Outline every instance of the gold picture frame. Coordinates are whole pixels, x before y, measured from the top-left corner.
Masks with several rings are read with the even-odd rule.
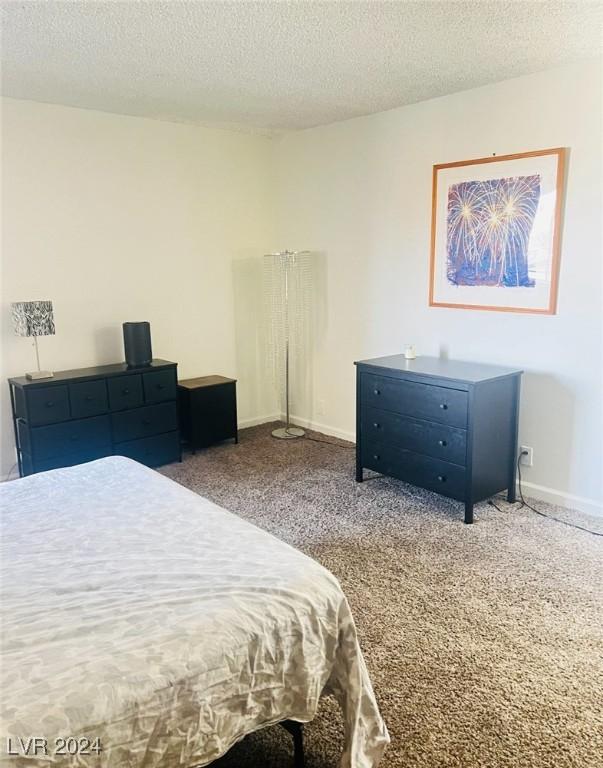
[[[566,157],[565,147],[433,165],[432,210],[429,287],[429,306],[439,307],[542,314],[556,314],[560,260],[560,236]]]

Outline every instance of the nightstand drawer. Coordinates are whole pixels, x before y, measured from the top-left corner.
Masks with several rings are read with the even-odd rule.
[[[465,498],[465,471],[464,467],[398,448],[377,443],[367,443],[362,450],[362,462],[364,467],[434,491],[453,498],[461,500]]]
[[[463,391],[392,378],[363,373],[361,379],[361,404],[414,417],[466,429],[468,408],[467,393]]]
[[[55,423],[66,420],[70,418],[68,387],[65,385],[52,386],[36,388],[27,391],[27,420],[31,426]]]
[[[130,408],[134,408],[143,404],[142,375],[126,375],[107,380],[108,387],[109,401],[111,411],[125,410]]]
[[[466,465],[466,430],[432,422],[420,420],[375,408],[366,407],[361,410],[361,426],[363,439],[371,442],[376,441],[437,458],[460,465]]]
[[[174,370],[164,370],[160,371],[143,374],[143,378],[144,398],[146,403],[151,403],[172,400],[176,400],[176,378]]]
[[[108,404],[107,389],[105,379],[100,380],[69,384],[69,393],[71,404],[71,416],[74,418],[82,418],[96,415],[108,412]]]
[[[19,434],[20,444],[25,452],[31,453],[36,462],[69,454],[85,453],[97,448],[110,447],[111,439],[108,416],[99,416],[91,418],[71,421],[63,423],[32,428],[28,430],[26,425],[19,423]]]
[[[115,448],[115,454],[125,456],[149,466],[159,466],[180,460],[180,440],[178,431],[168,433],[122,443]]]
[[[152,405],[121,413],[112,414],[111,418],[114,442],[119,443],[171,431],[178,429],[176,406],[175,402]]]

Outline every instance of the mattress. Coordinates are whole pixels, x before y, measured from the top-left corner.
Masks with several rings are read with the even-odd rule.
[[[376,703],[347,600],[334,576],[313,560],[265,532],[155,472],[126,458],[112,457],[74,467],[47,472],[0,485],[2,520],[0,588],[3,614],[0,684],[1,742],[0,763],[31,768],[51,765],[138,768],[208,765],[248,733],[285,719],[310,722],[324,693],[335,694],[345,719],[345,746],[340,765],[345,768],[376,767],[389,738]]]

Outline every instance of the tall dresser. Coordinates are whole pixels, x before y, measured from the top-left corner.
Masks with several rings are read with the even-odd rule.
[[[58,372],[50,379],[31,381],[23,377],[9,379],[19,470],[21,476],[56,468],[77,464],[110,455],[122,455],[151,466],[157,466],[179,460],[181,456],[177,412],[177,363],[154,359],[148,366],[132,369],[124,363]]]
[[[465,503],[465,523],[472,523],[474,504],[506,489],[508,501],[515,501],[515,491],[520,383],[522,371],[510,368],[425,357],[407,360],[402,354],[357,362],[357,413],[356,480],[362,482],[364,468],[388,475]]]

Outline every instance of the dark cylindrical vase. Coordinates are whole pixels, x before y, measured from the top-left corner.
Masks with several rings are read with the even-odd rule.
[[[150,364],[152,357],[150,326],[149,322],[144,321],[142,322],[123,322],[123,329],[125,360],[129,367],[140,367]]]

